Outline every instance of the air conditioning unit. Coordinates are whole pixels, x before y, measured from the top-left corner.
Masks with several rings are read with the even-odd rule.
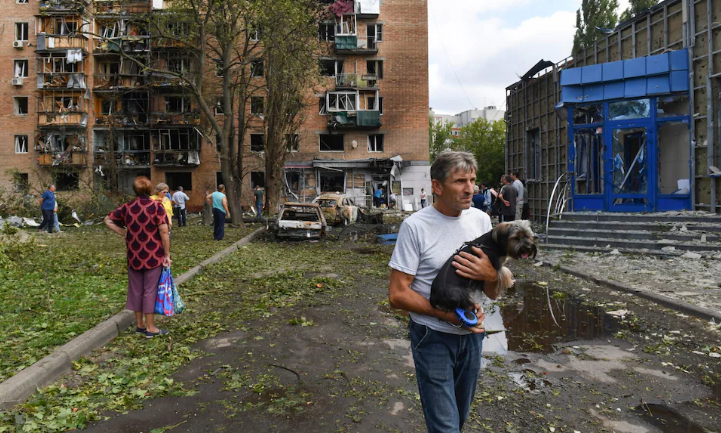
[[[17,41],[13,41],[13,47],[16,48],[23,48],[23,41],[21,40],[15,40]]]
[[[12,79],[11,84],[15,86],[22,86],[23,84],[23,78],[21,77],[17,77]]]

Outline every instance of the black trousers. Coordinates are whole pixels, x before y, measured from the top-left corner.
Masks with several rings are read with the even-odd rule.
[[[214,227],[214,240],[223,240],[224,236],[224,230],[226,214],[219,209],[213,207]]]
[[[499,222],[510,222],[515,220],[515,214],[513,215],[500,215],[499,218]]]
[[[187,226],[187,216],[186,209],[184,208],[177,208],[176,211],[178,221],[178,225],[179,227],[183,226]]]
[[[42,230],[47,227],[49,233],[53,233],[54,223],[54,213],[53,209],[49,210],[42,209],[43,220],[38,230]]]

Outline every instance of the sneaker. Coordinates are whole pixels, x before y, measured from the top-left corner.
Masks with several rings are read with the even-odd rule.
[[[146,330],[145,333],[145,337],[148,338],[152,338],[156,336],[160,336],[168,334],[170,332],[167,330],[159,329],[159,331],[154,333]]]
[[[148,329],[144,328],[136,327],[136,331],[134,332],[138,333],[145,334],[147,330]]]

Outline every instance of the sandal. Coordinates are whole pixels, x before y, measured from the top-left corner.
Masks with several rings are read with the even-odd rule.
[[[156,336],[160,336],[168,334],[170,332],[167,330],[159,329],[159,331],[154,333],[146,330],[145,333],[145,337],[148,338],[152,338]]]

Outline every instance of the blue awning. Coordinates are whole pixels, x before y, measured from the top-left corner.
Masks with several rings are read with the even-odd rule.
[[[689,91],[689,66],[688,51],[684,49],[657,55],[562,70],[561,77],[561,102],[568,104],[584,103],[626,98],[636,98]]]

